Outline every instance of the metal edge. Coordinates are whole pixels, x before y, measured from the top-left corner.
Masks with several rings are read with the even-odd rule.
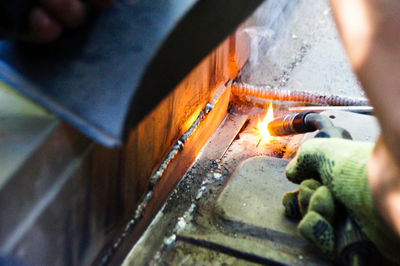
[[[64,108],[46,95],[40,92],[34,84],[28,80],[22,78],[22,75],[13,69],[1,60],[0,61],[0,80],[2,80],[16,90],[28,98],[41,106],[47,110],[51,110],[56,115],[65,121],[78,129],[83,133],[103,145],[109,147],[121,146],[122,144],[121,140],[117,137],[109,134],[90,123],[74,113]]]

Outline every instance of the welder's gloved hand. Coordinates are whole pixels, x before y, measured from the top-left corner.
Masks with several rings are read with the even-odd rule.
[[[376,246],[385,257],[395,262],[400,262],[400,255],[399,251],[400,241],[389,227],[381,219],[374,208],[372,194],[368,186],[366,171],[366,165],[373,148],[371,143],[358,142],[349,140],[330,138],[318,138],[309,140],[302,144],[295,157],[289,164],[286,169],[287,178],[292,182],[300,184],[299,189],[285,194],[283,200],[286,215],[293,218],[301,218],[298,228],[301,235],[313,243],[332,259],[335,254],[335,244],[333,224],[335,217],[335,206],[338,202],[345,206],[349,214],[364,233]]]

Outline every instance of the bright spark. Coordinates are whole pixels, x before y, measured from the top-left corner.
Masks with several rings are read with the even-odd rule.
[[[270,121],[271,122],[274,118],[272,103],[269,104],[268,110],[263,120],[258,123],[257,127],[259,134],[261,138],[260,142],[264,142],[270,140],[271,138],[271,136],[269,132],[267,127]]]

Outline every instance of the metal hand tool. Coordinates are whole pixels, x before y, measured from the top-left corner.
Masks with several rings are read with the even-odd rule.
[[[0,80],[4,80],[22,93],[56,114],[88,135],[105,145],[110,146],[121,145],[129,131],[143,118],[207,55],[222,41],[237,28],[239,24],[255,10],[262,0],[171,0],[167,1],[149,0],[117,0],[110,8],[92,13],[86,24],[77,30],[68,32],[57,42],[46,45],[37,45],[15,41],[0,41]],[[7,14],[10,26],[16,26],[7,32],[14,33],[23,25],[22,19],[34,2],[27,0],[8,0],[1,3],[2,10],[11,10]]]

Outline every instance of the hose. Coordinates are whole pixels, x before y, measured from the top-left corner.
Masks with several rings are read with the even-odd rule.
[[[353,220],[345,208],[342,205],[339,209],[335,210],[336,223],[335,230],[336,247],[337,255],[337,265],[349,265],[353,266],[366,265],[381,265],[381,255],[372,242],[368,240],[357,224]],[[334,138],[353,139],[347,130],[335,126],[329,118],[320,114],[309,112],[303,112],[280,117],[272,121],[268,125],[268,130],[272,136],[284,136],[311,132],[318,130],[320,131],[314,136],[317,138]]]
[[[327,105],[338,106],[364,106],[369,105],[368,100],[361,98],[354,98],[331,95],[324,95],[312,93],[305,91],[293,91],[281,89],[272,88],[268,86],[267,87],[250,85],[248,84],[234,82],[232,85],[232,93],[237,96],[247,95],[259,98],[272,100],[291,101],[301,102],[311,104]]]

